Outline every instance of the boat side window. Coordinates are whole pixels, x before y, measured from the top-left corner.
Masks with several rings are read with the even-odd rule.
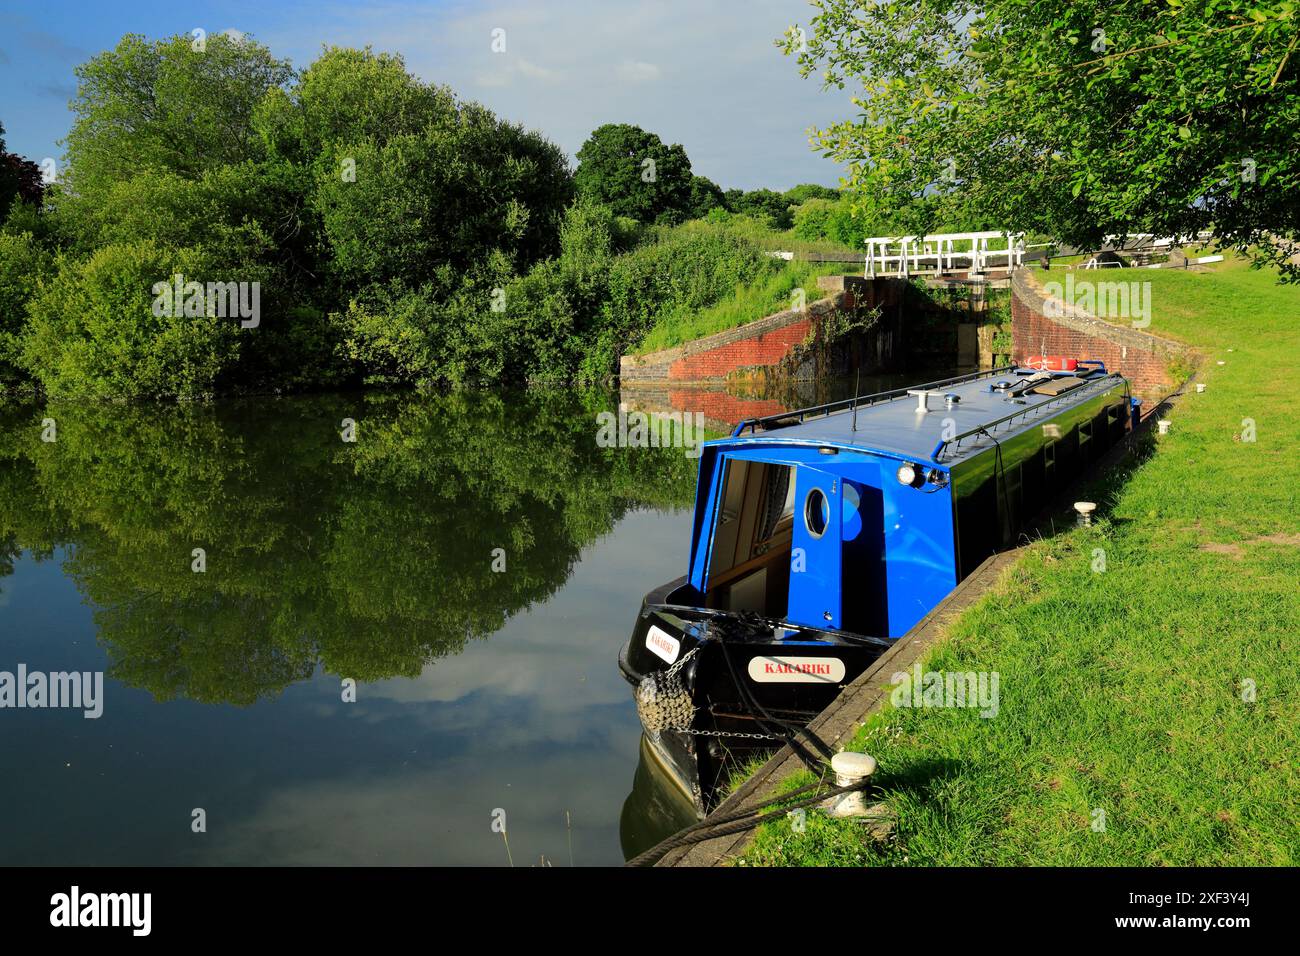
[[[805,499],[804,512],[804,520],[806,528],[813,538],[821,538],[825,532],[829,522],[829,503],[824,493],[819,488],[813,487],[809,491]]]

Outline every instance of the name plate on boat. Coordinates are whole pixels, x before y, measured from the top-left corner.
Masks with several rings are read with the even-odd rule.
[[[797,656],[759,656],[751,659],[748,668],[749,677],[756,682],[841,683],[846,672],[845,664],[838,658]]]
[[[653,624],[648,630],[645,643],[649,650],[670,664],[676,661],[680,651],[680,642],[675,638]]]

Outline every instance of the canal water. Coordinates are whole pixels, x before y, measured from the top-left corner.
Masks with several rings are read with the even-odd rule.
[[[193,405],[50,404],[0,407],[0,774],[0,865],[309,864],[593,865],[619,863],[694,819],[642,753],[637,715],[616,661],[645,591],[685,572],[697,459],[684,448],[600,447],[598,414],[618,409],[609,395],[460,393],[446,396],[344,395],[245,399]],[[69,671],[103,675],[101,699],[75,707],[35,707],[31,682]]]

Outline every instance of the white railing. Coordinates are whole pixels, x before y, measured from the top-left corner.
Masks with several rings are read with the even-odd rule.
[[[983,232],[936,234],[919,237],[873,237],[865,240],[866,248],[865,276],[869,278],[880,276],[896,276],[905,277],[916,274],[940,274],[961,271],[981,275],[994,265],[1009,272],[1022,265],[1025,248],[1022,233],[989,231]]]
[[[1179,236],[1160,236],[1150,233],[1131,233],[1126,236],[1108,235],[1103,238],[1103,247],[1110,247],[1117,251],[1124,251],[1149,248],[1157,250],[1166,250],[1175,245],[1182,245],[1193,240],[1202,243],[1208,242],[1213,236],[1212,231],[1203,230],[1196,233]]]

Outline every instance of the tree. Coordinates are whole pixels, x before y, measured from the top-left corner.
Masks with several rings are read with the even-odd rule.
[[[579,193],[611,207],[616,214],[630,217],[644,223],[683,218],[692,213],[692,194],[693,176],[689,159],[682,145],[665,145],[659,137],[636,126],[625,124],[607,124],[595,130],[577,153],[579,164],[574,174],[574,181]]]
[[[781,194],[769,189],[759,189],[746,192],[728,191],[729,206],[733,212],[750,216],[764,222],[773,228],[782,230],[790,228],[793,222],[787,199]]]
[[[783,193],[784,198],[789,206],[798,206],[811,199],[836,200],[840,195],[837,189],[809,183],[795,186]]]
[[[26,305],[39,287],[40,280],[49,272],[51,256],[41,248],[30,233],[0,233],[0,390],[23,381],[26,377],[20,369],[18,359],[20,336],[26,323]]]
[[[799,205],[794,212],[793,232],[799,238],[811,241],[826,238],[829,222],[837,207],[835,202],[822,198],[811,198]]]
[[[376,381],[460,380],[492,372],[477,367],[476,337],[489,323],[475,321],[493,305],[492,295],[524,269],[560,250],[559,223],[574,191],[566,156],[548,140],[409,74],[399,56],[331,47],[299,75],[254,42],[217,35],[198,49],[188,35],[152,42],[133,35],[81,67],[75,124],[68,138],[69,174],[46,203],[64,258],[27,336],[28,365],[50,391],[156,394],[333,386],[357,376]],[[183,260],[205,271],[186,278],[202,283],[229,280],[262,285],[262,321],[244,349],[223,333],[201,343],[178,328],[165,330],[177,352],[156,355],[145,340],[157,330],[125,286],[146,268]],[[94,323],[57,314],[63,308],[88,309]],[[114,331],[106,317],[112,307],[121,312],[121,329]],[[164,369],[179,376],[171,387],[158,379]],[[172,275],[169,267],[143,287]],[[203,356],[183,350],[196,342]]]
[[[500,120],[479,104],[465,103],[413,133],[400,135],[383,142],[361,136],[335,142],[330,149],[339,162],[317,169],[310,205],[320,216],[331,253],[330,269],[351,287],[396,279],[415,286],[440,265],[466,271],[497,249],[514,258],[522,268],[558,250],[558,221],[573,192],[563,151],[541,136]],[[344,158],[355,162],[355,177],[346,177],[338,172]]]
[[[39,205],[44,191],[40,169],[33,163],[16,154],[5,152],[4,125],[0,122],[0,220],[4,220],[12,204],[17,200]]]
[[[261,157],[264,148],[251,123],[254,111],[269,91],[287,85],[293,78],[292,68],[255,41],[218,34],[206,38],[199,50],[197,41],[185,34],[154,42],[130,33],[112,50],[100,54],[77,68],[78,94],[71,104],[76,120],[66,140],[70,184],[76,192],[93,199],[113,184],[153,170],[195,177],[205,170]]]
[[[998,227],[1042,232],[1077,246],[1096,246],[1107,235],[1140,232],[1185,235],[1212,228],[1223,244],[1283,266],[1286,277],[1300,279],[1300,268],[1284,263],[1288,250],[1272,238],[1300,239],[1300,153],[1293,148],[1300,115],[1300,54],[1296,54],[1297,8],[1293,0],[1168,0],[1158,3],[1135,0],[812,0],[817,10],[805,45],[794,29],[778,44],[797,57],[802,74],[819,73],[828,88],[856,88],[860,115],[815,132],[815,145],[850,168],[850,186],[859,197],[874,197],[910,232],[929,232],[941,221],[981,221]]]
[[[368,141],[383,144],[398,136],[417,134],[427,127],[456,121],[456,99],[450,88],[423,83],[407,71],[401,55],[374,52],[369,46],[364,49],[329,47],[303,71],[291,87],[270,89],[253,113],[252,124],[270,154],[309,164],[317,160],[332,161],[334,146]]]
[[[725,208],[725,196],[722,190],[717,184],[705,177],[696,175],[692,177],[690,199],[690,218],[702,218],[707,215],[710,210],[721,207]]]
[[[349,296],[363,286],[398,280],[414,288],[429,280],[436,269],[447,264],[463,271],[499,248],[523,266],[557,250],[559,220],[574,191],[564,153],[542,136],[501,120],[479,104],[459,102],[448,88],[423,83],[407,71],[401,56],[332,47],[304,71],[291,88],[270,90],[252,118],[274,174],[302,194],[303,202],[284,213],[297,224],[296,234],[319,235],[321,260],[310,271],[342,284],[334,293]]]

